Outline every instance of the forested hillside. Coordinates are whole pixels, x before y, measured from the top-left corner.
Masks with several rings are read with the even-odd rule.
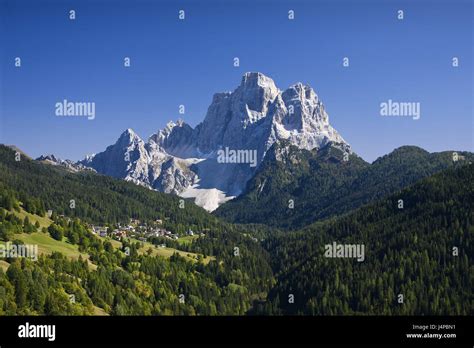
[[[189,202],[179,209],[179,198],[149,190],[123,181],[91,173],[70,173],[62,168],[39,163],[23,157],[19,162],[15,161],[14,152],[7,147],[0,147],[0,243],[23,244],[22,239],[31,234],[49,236],[66,247],[75,246],[81,254],[78,258],[56,253],[40,253],[37,261],[24,258],[9,257],[0,259],[0,315],[76,315],[104,313],[118,315],[244,315],[251,307],[254,300],[264,299],[270,287],[274,284],[268,254],[252,235],[266,234],[266,229],[258,226],[235,226],[223,223],[202,209]],[[202,258],[195,263],[176,254],[167,259],[154,254],[152,249],[144,253],[139,253],[140,243],[124,239],[120,247],[91,233],[86,222],[100,222],[108,224],[118,221],[127,221],[131,218],[150,220],[163,218],[167,228],[182,230],[191,228],[205,229],[206,234],[182,249],[205,256],[213,255],[211,262],[204,263]],[[45,212],[49,209],[54,210],[53,221],[46,226],[40,226],[38,220],[45,221]],[[69,205],[70,199],[75,199],[76,207],[72,210]],[[22,220],[18,215],[27,213]]]
[[[77,244],[81,252],[89,257],[70,258],[54,251],[51,255],[40,254],[37,260],[12,257],[1,258],[0,277],[0,315],[89,315],[93,314],[130,315],[243,315],[249,310],[256,299],[264,299],[267,292],[274,283],[267,253],[254,241],[237,233],[226,233],[210,232],[206,238],[200,238],[195,249],[191,244],[190,249],[215,254],[214,260],[205,264],[201,261],[191,262],[176,254],[167,259],[148,253],[139,253],[140,243],[123,241],[121,248],[117,248],[109,241],[105,241],[92,234],[79,219],[69,220],[58,217],[51,226],[42,229],[16,217],[14,213],[0,206],[0,243],[11,242],[15,245],[23,244],[19,237],[29,233],[49,234],[56,239],[59,231],[64,244]],[[9,195],[3,195],[0,202],[12,202],[14,209],[22,204]],[[1,269],[6,265],[6,271]]]
[[[307,151],[283,143],[273,146],[253,179],[249,182],[245,193],[237,198],[224,204],[214,214],[231,222],[248,223],[260,223],[287,229],[296,230],[316,221],[342,214],[368,203],[373,202],[410,185],[423,178],[450,167],[463,165],[474,159],[471,153],[463,152],[458,154],[462,160],[453,161],[453,152],[431,153],[415,146],[403,146],[369,164],[354,154],[345,156],[345,152],[335,146],[329,145],[319,150]]]
[[[423,314],[474,315],[474,304],[472,295],[474,276],[474,164],[462,167],[450,169],[423,180],[413,186],[376,203],[361,208],[342,217],[313,225],[301,231],[265,241],[265,246],[272,254],[272,263],[277,279],[277,284],[270,292],[268,301],[257,308],[257,313],[272,314],[304,314],[317,315],[362,314],[404,315]],[[325,258],[325,246],[334,242],[365,245],[365,259],[362,263],[352,258]],[[290,294],[294,295],[294,303],[289,303]]]

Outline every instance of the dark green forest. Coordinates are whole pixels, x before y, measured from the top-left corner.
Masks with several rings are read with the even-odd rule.
[[[269,151],[255,176],[250,180],[244,193],[235,199],[221,206],[215,211],[216,215],[230,222],[247,223],[260,223],[285,229],[296,230],[316,221],[342,214],[384,197],[408,186],[423,178],[450,167],[463,165],[474,159],[471,153],[460,152],[466,159],[454,163],[453,152],[431,153],[414,146],[403,146],[369,164],[354,154],[347,155],[340,149],[330,143],[321,149],[312,151],[302,150],[284,143],[279,144],[275,143]],[[278,153],[279,160],[274,159]]]
[[[474,164],[451,169],[422,180],[413,186],[376,203],[363,207],[340,218],[312,225],[298,232],[265,240],[265,248],[272,254],[272,265],[276,272],[277,284],[269,293],[268,302],[260,306],[257,312],[268,314],[297,314],[320,315],[361,314],[406,315],[423,314],[447,314],[474,315],[474,242]],[[324,257],[325,245],[333,242],[365,245],[365,260],[361,263],[353,259]],[[292,293],[294,297],[294,303],[289,303],[288,297]],[[399,303],[399,294],[403,295],[403,303]],[[401,209],[399,200],[404,201]]]

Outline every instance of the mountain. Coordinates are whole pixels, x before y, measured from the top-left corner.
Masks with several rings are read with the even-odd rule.
[[[267,151],[274,145],[284,141],[300,149],[310,150],[317,149],[329,143],[340,144],[351,154],[350,147],[330,124],[323,104],[311,87],[298,83],[283,91],[279,90],[272,79],[260,73],[250,72],[243,75],[241,83],[233,92],[216,93],[203,121],[194,128],[182,121],[168,123],[166,127],[154,134],[145,142],[131,129],[126,130],[115,143],[102,152],[86,158],[79,164],[92,168],[100,173],[127,180],[146,187],[194,199],[195,203],[210,211],[214,210],[221,204],[241,194],[246,185],[266,156]]]
[[[77,172],[85,170],[94,171],[95,173],[95,170],[89,167],[84,166],[80,163],[76,163],[70,160],[63,160],[59,158],[52,154],[48,154],[50,155],[43,155],[37,158],[36,157],[36,161],[42,162],[48,164],[61,166],[67,169],[72,172]]]
[[[266,239],[263,246],[271,253],[272,267],[277,278],[276,286],[269,293],[268,300],[256,309],[259,314],[350,315],[473,315],[472,299],[474,250],[472,240],[474,233],[474,164],[453,167],[421,180],[411,187],[338,218],[316,223],[301,230]],[[363,258],[328,258],[327,247],[335,243],[340,245],[363,246]],[[288,302],[289,294],[293,295],[293,303]],[[401,209],[399,200],[404,201]]]
[[[315,221],[342,214],[393,193],[435,173],[453,166],[460,166],[474,160],[474,154],[466,152],[458,152],[459,161],[453,161],[453,152],[430,153],[418,147],[412,146],[403,146],[369,164],[353,153],[349,155],[347,150],[331,143],[321,148],[310,151],[298,148],[290,144],[278,143],[273,146],[249,183],[241,196],[221,206],[215,211],[216,215],[232,222],[245,223],[261,223],[287,229],[298,229]],[[293,201],[293,207],[289,206]]]

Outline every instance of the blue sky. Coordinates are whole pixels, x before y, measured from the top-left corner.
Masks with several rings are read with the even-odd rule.
[[[202,1],[46,1],[0,0],[0,143],[15,144],[33,157],[48,153],[76,160],[88,154],[102,151],[116,140],[123,130],[131,127],[145,140],[169,121],[181,118],[193,126],[202,120],[215,92],[236,89],[245,71],[259,71],[273,78],[280,90],[299,81],[311,85],[324,103],[331,123],[364,159],[371,161],[404,144],[420,146],[430,151],[457,150],[473,150],[473,2],[469,0],[397,1]],[[96,102],[96,118],[91,122],[85,118],[55,117],[55,103],[63,100]],[[388,99],[421,103],[421,118],[415,121],[410,118],[379,116],[380,104]],[[67,16],[70,9],[76,10],[76,20],[71,22]],[[131,68],[123,68],[123,58],[131,57]],[[350,57],[350,67],[342,67],[342,57]],[[186,10],[186,20],[178,20],[179,9]],[[451,64],[453,56],[459,57],[459,67],[453,68]],[[185,116],[178,113],[179,104],[187,106]],[[240,68],[233,67],[233,57],[240,57]],[[21,69],[14,66],[15,56],[22,59]],[[404,21],[397,19],[398,9],[404,9]],[[292,22],[287,17],[290,8],[296,12]]]

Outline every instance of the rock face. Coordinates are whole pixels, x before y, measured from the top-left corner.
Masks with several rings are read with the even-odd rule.
[[[42,161],[41,162],[53,165],[56,165],[64,167],[70,171],[73,172],[86,171],[84,170],[96,171],[92,168],[84,165],[80,163],[76,163],[72,161],[68,160],[63,160],[59,158],[52,154],[48,155],[43,155],[35,159],[38,161]]]
[[[123,179],[147,186],[149,186],[148,173],[148,169],[149,157],[148,152],[145,148],[145,144],[141,138],[131,129],[126,129],[121,135],[115,144],[107,147],[105,151],[96,155],[90,156],[80,163],[84,165],[93,168],[98,172],[107,175]]]
[[[283,91],[279,90],[272,79],[260,73],[250,72],[244,75],[240,84],[234,91],[215,94],[203,122],[194,129],[183,121],[169,122],[165,128],[154,134],[145,142],[130,129],[126,130],[115,143],[99,154],[88,157],[78,164],[95,169],[97,172],[123,179],[154,189],[188,198],[195,198],[195,203],[212,211],[222,203],[240,194],[271,146],[276,142],[284,141],[303,149],[310,150],[321,147],[329,143],[340,144],[350,149],[345,141],[329,123],[328,116],[321,101],[311,87],[298,83]]]

